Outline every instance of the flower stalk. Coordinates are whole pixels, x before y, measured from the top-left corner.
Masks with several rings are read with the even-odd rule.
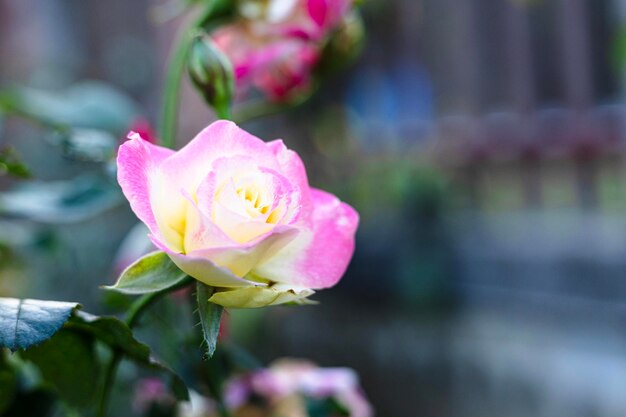
[[[212,16],[216,1],[212,1],[202,12],[200,16],[189,26],[184,27],[178,36],[166,76],[160,129],[159,130],[162,146],[170,148],[174,148],[175,144],[175,139],[178,123],[178,112],[180,101],[180,88],[184,71],[192,40],[195,33],[209,21]]]
[[[183,280],[180,284],[162,291],[146,294],[135,300],[128,309],[124,320],[127,326],[131,329],[136,325],[141,317],[148,308],[167,294],[190,285],[194,280],[188,276],[187,279]],[[123,358],[123,354],[117,350],[112,352],[112,356],[106,368],[101,397],[96,415],[98,417],[106,417],[109,403],[116,376],[118,366]]]

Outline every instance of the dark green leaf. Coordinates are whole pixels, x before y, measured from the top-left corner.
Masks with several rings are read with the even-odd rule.
[[[115,350],[121,352],[129,359],[140,365],[169,375],[171,380],[172,390],[177,399],[182,400],[188,400],[188,394],[186,386],[182,380],[172,369],[155,359],[152,355],[149,347],[135,339],[130,328],[125,323],[114,317],[98,317],[82,312],[77,312],[66,325],[66,329],[86,333],[92,335]]]
[[[200,319],[204,340],[206,344],[206,359],[211,358],[215,351],[217,345],[217,341],[219,333],[221,317],[223,311],[223,307],[208,301],[214,290],[213,288],[198,281],[197,284],[197,295],[198,312]]]
[[[333,398],[320,398],[306,397],[305,401],[307,412],[307,416],[312,417],[319,417],[350,416],[350,412],[343,405],[339,403]]]
[[[98,390],[98,380],[99,368],[94,350],[93,339],[90,335],[73,332],[67,329],[62,329],[51,338],[40,345],[31,348],[22,353],[22,357],[36,364],[44,380],[52,386],[58,393],[60,398],[68,404],[75,407],[86,407],[94,403]]]
[[[22,178],[30,178],[31,176],[30,172],[26,165],[21,161],[12,148],[6,148],[0,150],[0,176],[6,174]]]
[[[159,292],[176,286],[184,281],[188,276],[176,266],[164,252],[157,251],[147,254],[138,260],[123,271],[115,285],[111,286],[105,288],[128,294],[141,294]]]
[[[16,395],[17,391],[17,376],[14,370],[7,364],[5,353],[9,352],[0,348],[0,416],[8,409]]]
[[[18,394],[10,408],[1,416],[6,417],[24,417],[28,416],[47,417],[52,416],[55,410],[57,401],[55,394],[44,388],[39,388],[34,390]]]
[[[42,342],[48,339],[61,328],[68,319],[73,310],[78,307],[77,303],[35,300],[28,299],[0,298],[0,348],[5,347],[14,351],[18,349],[24,349]]]

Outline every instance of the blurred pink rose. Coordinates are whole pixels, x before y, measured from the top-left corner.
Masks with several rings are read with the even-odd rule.
[[[286,148],[281,139],[266,143],[227,121],[218,121],[209,126],[178,152],[150,144],[135,134],[120,147],[118,155],[118,181],[134,212],[149,227],[151,239],[155,246],[166,253],[179,268],[194,278],[218,289],[209,301],[228,307],[259,307],[290,302],[301,302],[316,290],[331,287],[337,283],[345,271],[354,251],[354,237],[359,217],[354,209],[331,194],[310,187],[302,161],[296,153]]]
[[[295,95],[308,92],[312,84],[312,76],[328,35],[339,26],[351,8],[351,0],[273,0],[268,2],[248,1],[242,2],[240,9],[245,18],[219,28],[212,34],[213,42],[231,61],[235,75],[237,89],[236,98],[241,100],[247,97],[253,89],[257,89],[272,101],[283,101],[289,99]]]
[[[352,0],[272,0],[261,2],[254,0],[245,0],[240,3],[241,12],[254,27],[257,33],[294,37],[316,41],[320,41],[338,27],[342,20],[348,13],[352,4]]]
[[[228,407],[233,411],[246,406],[251,396],[255,395],[267,400],[268,404],[284,406],[286,401],[301,396],[319,399],[333,398],[349,411],[351,417],[371,417],[373,413],[371,406],[363,394],[359,384],[358,377],[352,369],[346,368],[321,368],[308,361],[291,359],[283,359],[273,363],[270,367],[239,377],[230,380],[226,385],[225,396]],[[289,406],[303,405],[301,401],[288,401]]]
[[[139,414],[148,411],[152,404],[156,404],[164,406],[171,406],[173,407],[176,402],[175,398],[170,394],[168,388],[160,379],[154,378],[144,378],[136,383],[132,404],[134,412]]]
[[[217,47],[227,54],[232,63],[236,82],[236,98],[241,100],[248,96],[253,88],[257,89],[271,101],[285,101],[294,95],[308,91],[311,84],[311,78],[312,72],[319,58],[319,50],[315,45],[301,39],[291,38],[271,38],[260,44],[246,28],[241,25],[233,25],[220,28],[213,35],[213,39]]]

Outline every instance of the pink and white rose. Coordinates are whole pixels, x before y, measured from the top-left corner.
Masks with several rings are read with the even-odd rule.
[[[151,144],[133,132],[119,150],[117,162],[119,183],[134,212],[150,231],[150,238],[156,247],[166,253],[179,268],[192,277],[218,289],[209,301],[228,307],[255,307],[292,302],[302,302],[316,290],[331,287],[339,281],[347,267],[354,250],[354,237],[358,222],[356,211],[333,195],[309,186],[304,164],[296,153],[288,149],[281,140],[265,142],[241,129],[232,122],[217,121],[206,128],[178,152]]]

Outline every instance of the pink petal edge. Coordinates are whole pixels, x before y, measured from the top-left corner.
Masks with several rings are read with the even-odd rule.
[[[158,166],[166,159],[175,153],[172,150],[155,145],[143,139],[136,132],[130,132],[128,136],[129,140],[123,143],[119,149],[117,159],[117,178],[123,193],[128,200],[133,211],[141,221],[145,223],[153,234],[158,234],[158,227],[152,210],[150,198],[150,181]]]
[[[303,233],[291,243],[266,262],[254,268],[253,273],[273,281],[301,286],[313,289],[320,289],[332,287],[340,280],[346,270],[354,251],[354,237],[359,219],[358,213],[350,206],[331,194],[311,187],[313,205],[312,222],[312,228],[309,233]]]

